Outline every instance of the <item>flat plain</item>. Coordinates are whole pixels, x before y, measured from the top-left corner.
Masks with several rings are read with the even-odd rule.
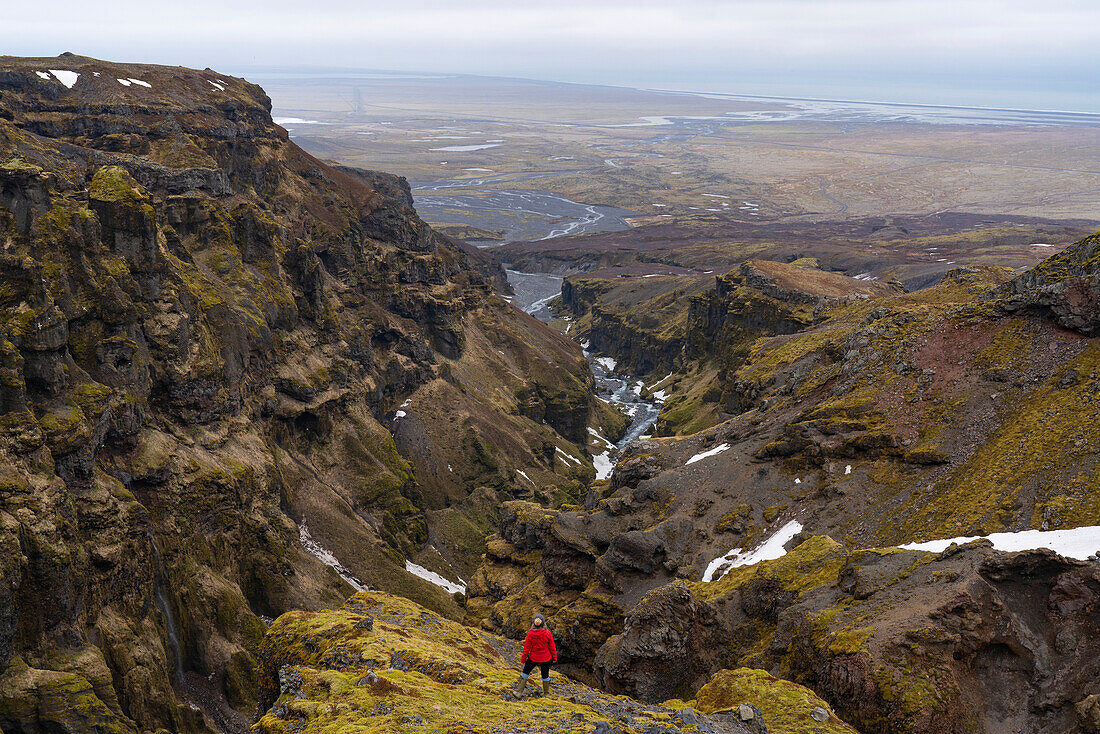
[[[464,76],[335,73],[284,75],[250,73],[272,96],[275,116],[299,144],[318,157],[360,167],[392,171],[412,180],[421,215],[451,234],[485,243],[516,239],[537,241],[548,234],[583,234],[553,242],[553,249],[694,251],[692,257],[666,256],[668,264],[720,268],[741,258],[746,243],[797,244],[795,255],[814,254],[815,241],[832,241],[841,250],[875,249],[874,255],[828,259],[827,266],[921,284],[955,264],[1029,265],[1100,225],[1100,116],[734,97]],[[577,207],[524,207],[493,192],[552,193]],[[563,229],[560,224],[585,217],[600,224]],[[520,246],[527,254],[548,247],[545,243]]]

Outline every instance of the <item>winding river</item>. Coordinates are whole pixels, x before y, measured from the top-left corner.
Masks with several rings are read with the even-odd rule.
[[[559,194],[523,188],[511,189],[487,188],[502,183],[510,184],[578,172],[554,172],[486,176],[482,178],[463,178],[411,183],[416,208],[422,217],[430,221],[463,224],[484,230],[504,232],[500,240],[482,241],[484,247],[515,241],[543,240],[569,235],[629,229],[625,218],[636,213],[615,207],[577,202]]]

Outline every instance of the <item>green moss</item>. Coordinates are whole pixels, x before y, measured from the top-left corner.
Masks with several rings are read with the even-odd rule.
[[[128,172],[123,168],[116,166],[103,166],[96,171],[89,187],[89,198],[99,201],[108,202],[137,204],[148,202],[148,197]]]
[[[752,509],[750,505],[743,503],[728,512],[724,513],[717,523],[716,528],[717,532],[724,532],[732,528],[751,516]]]
[[[1050,515],[1077,525],[1100,524],[1100,503],[1090,500],[1089,485],[1095,474],[1090,470],[1073,469],[1067,476],[1066,467],[1079,467],[1090,446],[1100,445],[1100,422],[1079,420],[1082,406],[1096,403],[1086,379],[1069,386],[1060,386],[1061,372],[1029,393],[1014,400],[1007,408],[995,433],[977,448],[971,458],[934,486],[932,491],[914,499],[897,518],[897,529],[881,539],[888,543],[923,538],[932,526],[941,537],[1001,531],[1018,516],[1013,507],[1021,493],[1036,493],[1041,507],[1031,519],[1031,523],[1043,523],[1042,512],[1050,506]],[[1066,367],[1085,375],[1100,371],[1100,347],[1092,344]]]
[[[836,631],[829,642],[827,648],[833,655],[854,654],[867,651],[866,643],[874,633],[874,628],[868,627],[864,628],[847,628]]]
[[[695,700],[686,703],[706,714],[732,710],[741,704],[750,704],[759,708],[763,715],[763,720],[769,734],[855,734],[855,730],[833,714],[828,704],[806,687],[774,677],[765,671],[747,668],[739,668],[732,670],[720,670],[696,695]],[[821,708],[831,714],[825,722],[814,721],[811,715],[815,708]],[[670,701],[665,706],[673,707]]]

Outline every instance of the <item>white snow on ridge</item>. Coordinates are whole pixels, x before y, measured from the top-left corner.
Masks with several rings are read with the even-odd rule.
[[[567,460],[582,466],[582,462],[570,454],[566,452],[559,447],[555,447],[556,452],[562,456],[563,461]]]
[[[659,385],[664,382],[674,374],[670,372],[669,374],[657,381],[649,385],[647,389],[651,390]]]
[[[127,79],[119,78],[117,78],[117,81],[121,84],[128,87],[131,86],[131,82]]]
[[[521,470],[516,470],[517,474],[521,476],[533,485],[535,484],[526,473],[525,471]]]
[[[128,81],[134,84],[148,88],[152,88],[151,84],[139,79],[133,78],[128,78]]]
[[[406,570],[410,573],[439,587],[452,594],[458,592],[465,594],[466,590],[465,582],[459,578],[459,583],[452,582],[438,574],[414,563],[412,561],[406,560],[405,564]]]
[[[300,542],[305,550],[326,565],[331,567],[350,585],[357,591],[363,591],[368,588],[360,581],[329,551],[312,538],[305,522],[298,526]]]
[[[70,89],[74,86],[80,75],[79,73],[67,70],[57,70],[51,69],[50,72],[57,80]]]
[[[226,89],[223,85],[213,81],[209,80],[207,80],[209,84],[210,84],[219,91],[223,91]]]
[[[406,411],[402,410],[398,410],[395,414],[394,419],[395,420],[406,417],[407,415]]]
[[[727,443],[723,443],[718,446],[709,450],[694,455],[685,462],[684,467],[701,460],[721,453],[729,449],[730,445]]]
[[[993,533],[987,536],[968,536],[906,544],[899,547],[904,549],[934,552],[941,552],[954,543],[963,544],[984,537],[991,541],[995,549],[1006,552],[1013,552],[1043,548],[1048,548],[1063,556],[1083,560],[1100,551],[1100,526],[1090,526],[1071,529],[1049,531],[1031,530],[1012,532]]]
[[[614,447],[614,444],[604,437],[599,431],[592,427],[588,427],[587,430],[589,434],[597,439],[603,443],[610,448]]]
[[[787,523],[756,548],[748,553],[739,548],[732,549],[725,555],[711,561],[708,565],[702,578],[702,582],[709,582],[723,578],[733,568],[757,563],[761,561],[778,559],[787,553],[784,547],[788,542],[802,531],[803,527],[796,519]]]
[[[36,75],[41,78],[46,80],[50,80],[52,78],[48,72],[40,71],[35,71]]]

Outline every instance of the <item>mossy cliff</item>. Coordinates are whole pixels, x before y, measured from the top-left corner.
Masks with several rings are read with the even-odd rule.
[[[593,472],[585,447],[586,425],[595,414],[588,368],[578,346],[502,302],[490,290],[500,271],[475,251],[433,232],[412,211],[403,180],[384,174],[339,170],[302,152],[270,118],[270,103],[260,87],[207,70],[116,64],[68,55],[54,59],[0,59],[0,724],[4,731],[245,730],[255,710],[262,617],[338,604],[353,590],[347,580],[404,594],[455,618],[462,600],[404,570],[408,558],[453,580],[472,573],[501,502],[518,496],[548,502],[577,501]],[[35,72],[58,67],[80,73],[71,89]],[[567,467],[554,455],[559,449],[574,457]]]

